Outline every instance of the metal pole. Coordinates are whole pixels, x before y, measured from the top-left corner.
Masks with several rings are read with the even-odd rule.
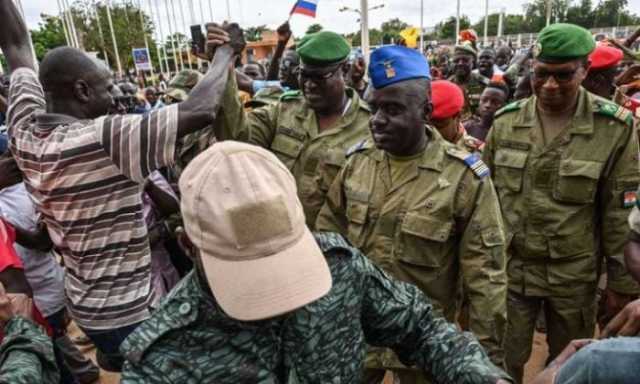
[[[155,27],[156,21],[153,10],[153,6],[151,0],[148,0],[149,12],[149,16],[151,21],[154,26],[154,36],[153,36],[156,42],[156,47],[157,51],[159,68],[160,74],[164,73],[165,72],[163,66],[162,50],[160,44],[159,45],[160,40],[158,37],[158,31]]]
[[[424,0],[421,0],[420,7],[420,52],[423,53],[424,51]]]
[[[210,15],[210,21],[213,22],[214,18],[214,14],[212,4],[212,0],[207,0],[208,2],[209,11]]]
[[[366,62],[368,63],[369,61],[370,48],[369,44],[368,9],[368,0],[361,0],[361,32],[362,52]]]
[[[502,8],[499,15],[498,27],[497,36],[499,40],[502,36],[503,34],[503,30],[504,12],[504,8]]]
[[[545,1],[546,5],[546,26],[548,26],[550,25],[551,17],[551,0],[547,0]]]
[[[62,3],[65,10],[65,15],[67,22],[71,39],[74,47],[79,48],[79,44],[76,31],[75,28],[72,14],[69,8],[69,6],[66,0],[62,0]]]
[[[179,29],[176,15],[175,6],[174,0],[170,0],[172,13],[173,17],[173,26],[174,30],[173,35],[177,38],[179,33]],[[184,70],[184,62],[182,54],[182,46],[181,41],[177,41],[178,52],[178,56],[180,63],[181,70]]]
[[[193,0],[188,0],[189,11],[190,15],[190,25],[196,25],[197,23],[194,8]],[[202,69],[202,61],[198,56],[197,58],[197,65],[198,69]]]
[[[29,31],[27,32],[29,36],[28,41],[33,57],[33,62],[35,70],[37,71],[39,66],[35,50],[31,36],[31,32]],[[24,9],[22,5],[22,1],[21,0],[17,0],[17,2],[23,21],[26,26],[26,20],[24,12]]]
[[[484,45],[488,47],[488,27],[489,7],[489,0],[485,0],[485,10],[484,29]]]
[[[180,12],[183,28],[186,28],[185,31],[189,29],[186,23],[186,20],[184,14],[184,10],[182,4],[182,0],[178,0],[178,5]],[[187,55],[189,67],[189,69],[192,69],[193,65],[189,47],[187,47],[186,52],[187,50]]]
[[[80,41],[78,37],[77,30],[75,25],[75,21],[74,17],[73,10],[69,5],[67,0],[65,0],[67,7],[70,23],[73,36],[77,48],[82,49],[84,48],[80,45]]]
[[[111,34],[114,51],[117,63],[118,72],[121,77],[123,73],[118,47],[116,37],[113,26],[110,7],[110,0],[106,0],[106,9],[108,22]]]
[[[110,64],[108,55],[106,49],[106,42],[101,25],[101,20],[99,14],[99,10],[98,5],[94,3],[94,10],[98,26],[99,35],[102,42],[102,48],[105,61],[108,67],[110,67]]]
[[[169,0],[165,0],[165,5],[167,17],[167,22],[169,31],[169,35],[172,49],[173,50],[174,66],[176,70],[177,73],[178,69],[178,64],[179,66],[178,56],[176,52],[176,48],[174,38],[175,37],[173,33],[171,22],[171,17],[169,9]]]
[[[161,16],[161,12],[159,7],[158,0],[154,1],[156,8],[156,17],[158,22],[158,26],[160,38],[159,41],[162,46],[163,53],[164,55],[166,73],[170,76],[170,72],[171,73],[166,49],[166,43],[162,43],[166,37],[163,30]],[[150,8],[151,6],[151,0],[149,0]]]
[[[460,24],[460,0],[457,0],[456,22],[456,34],[455,38],[456,46],[459,42]]]
[[[153,63],[151,59],[151,55],[149,47],[147,35],[145,26],[144,19],[141,2],[142,1],[138,0],[137,4],[139,9],[139,14],[142,31],[145,45],[145,47],[149,55],[150,63],[150,71],[152,79],[152,83],[155,87],[156,83],[155,75],[153,67]]]
[[[59,13],[59,18],[63,28],[64,36],[65,34],[65,39],[67,46],[72,46],[69,34],[67,30],[66,22],[63,15],[61,8],[62,10],[62,8],[60,4],[60,0],[57,0],[57,4]]]
[[[229,0],[226,0],[227,14],[227,20],[231,21],[231,11],[230,4]],[[211,6],[211,0],[209,2],[210,8]]]

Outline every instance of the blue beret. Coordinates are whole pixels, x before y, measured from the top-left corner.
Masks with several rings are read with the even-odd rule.
[[[369,70],[369,75],[374,88],[379,89],[403,81],[422,78],[431,79],[430,68],[427,60],[419,51],[402,46],[395,45],[382,47],[374,51],[371,55]]]

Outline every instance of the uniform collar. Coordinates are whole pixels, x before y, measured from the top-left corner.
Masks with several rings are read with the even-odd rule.
[[[354,89],[350,88],[346,88],[346,93],[348,100],[348,107],[346,111],[337,121],[335,126],[319,135],[315,113],[305,101],[304,106],[296,114],[296,118],[302,122],[307,121],[312,121],[312,127],[307,133],[313,138],[320,136],[332,135],[338,133],[346,127],[350,126],[357,117],[360,109],[364,109],[369,112],[369,106],[362,100]]]
[[[578,134],[589,135],[593,133],[593,115],[594,111],[593,104],[593,97],[585,89],[581,87],[578,96],[578,104],[574,115],[571,122],[571,126],[569,130],[569,134]],[[524,102],[521,113],[518,113],[513,125],[515,129],[519,127],[529,128],[534,126],[538,119],[536,108],[537,96],[532,96]]]
[[[434,127],[428,126],[425,126],[427,136],[428,136],[427,146],[418,164],[419,169],[420,168],[432,169],[440,172],[443,168],[444,151],[442,149],[442,145],[444,140]],[[378,162],[384,161],[384,150],[376,150],[373,154],[373,158]]]

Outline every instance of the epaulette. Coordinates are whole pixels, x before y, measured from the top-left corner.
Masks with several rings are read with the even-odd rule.
[[[632,112],[625,108],[619,105],[608,101],[603,99],[601,100],[597,100],[595,104],[596,104],[595,113],[613,118],[629,126],[633,126],[633,116]]]
[[[455,148],[450,148],[446,150],[449,155],[463,161],[472,171],[475,175],[482,179],[490,175],[490,171],[486,165],[481,159],[479,154],[474,153],[474,154]]]
[[[363,151],[371,147],[368,144],[368,140],[365,139],[357,143],[349,148],[346,152],[346,157],[348,157],[354,154],[355,153]]]
[[[522,105],[522,101],[520,100],[509,104],[500,109],[495,113],[495,117],[498,117],[505,113],[520,110]]]
[[[297,99],[301,97],[303,93],[299,90],[290,90],[285,92],[281,95],[279,100],[282,101],[288,101]]]

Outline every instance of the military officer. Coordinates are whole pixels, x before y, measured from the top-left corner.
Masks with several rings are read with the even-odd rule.
[[[599,43],[589,57],[590,63],[590,67],[587,76],[583,82],[583,87],[592,93],[607,99],[612,99],[616,90],[616,83],[615,81],[619,74],[619,66],[625,54],[620,49],[600,43]]]
[[[431,111],[429,69],[426,59],[418,52],[399,45],[379,48],[373,53],[369,70],[373,88],[369,103],[373,111],[370,127],[373,138],[360,143],[350,151],[348,160],[333,184],[316,223],[317,230],[339,232],[392,276],[414,284],[433,300],[438,309],[451,321],[454,317],[459,277],[463,278],[471,303],[471,329],[488,351],[494,362],[500,364],[502,360],[501,345],[505,323],[506,280],[503,225],[495,192],[487,170],[477,154],[470,154],[443,140],[439,134],[425,123]],[[369,356],[366,382],[380,382],[386,368],[394,369],[403,383],[424,382],[418,373],[404,367],[388,352],[377,351]]]
[[[125,341],[123,349],[126,360],[121,384],[174,383],[303,383],[307,384],[360,383],[365,343],[393,347],[406,362],[416,364],[438,383],[474,384],[506,384],[510,378],[493,365],[477,341],[467,333],[462,333],[435,313],[429,299],[415,287],[390,278],[336,232],[312,234],[306,226],[303,210],[296,193],[296,181],[274,154],[256,146],[230,141],[217,144],[200,155],[188,166],[180,181],[188,247],[192,250],[196,267],[171,293],[160,308]]]
[[[481,93],[489,82],[486,78],[473,70],[476,65],[477,53],[475,49],[469,44],[463,44],[455,47],[453,59],[454,73],[448,80],[458,85],[463,90],[465,101],[463,119],[468,119],[475,113],[478,106]]]
[[[445,140],[456,145],[462,149],[472,153],[477,152],[481,152],[484,146],[484,142],[468,134],[461,122],[462,112],[464,105],[464,96],[462,90],[455,84],[449,81],[443,80],[438,80],[431,83],[431,94],[433,106],[433,110],[430,121]]]
[[[484,158],[491,171],[500,200],[507,230],[509,291],[508,296],[508,324],[505,339],[506,366],[516,380],[522,381],[523,367],[529,357],[536,318],[542,307],[546,315],[547,337],[551,360],[573,339],[593,337],[596,313],[596,286],[602,258],[606,259],[608,278],[607,300],[611,303],[624,303],[639,292],[638,286],[630,277],[623,263],[623,247],[626,240],[626,218],[635,201],[635,190],[640,180],[637,158],[638,142],[633,139],[632,120],[629,112],[609,101],[591,94],[580,86],[589,68],[588,56],[596,45],[590,32],[578,26],[558,23],[543,29],[538,38],[531,73],[534,96],[508,105],[497,113],[484,150]]]
[[[326,193],[332,181],[345,161],[345,155],[348,148],[368,137],[367,125],[370,114],[369,108],[353,89],[346,87],[345,78],[348,69],[347,60],[351,47],[341,35],[327,31],[306,35],[297,45],[297,52],[300,57],[299,78],[301,90],[284,93],[279,102],[248,112],[244,111],[237,96],[237,86],[233,80],[228,83],[221,110],[229,119],[217,126],[216,135],[218,139],[243,141],[269,149],[290,169],[296,179],[298,191],[307,219],[307,224],[313,229],[317,215],[325,200]],[[214,25],[209,28],[210,39],[223,41],[226,32]]]

